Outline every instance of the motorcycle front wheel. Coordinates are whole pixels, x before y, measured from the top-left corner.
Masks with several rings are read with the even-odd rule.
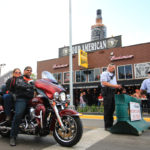
[[[68,147],[71,147],[78,143],[82,136],[83,132],[83,128],[82,123],[79,117],[77,116],[63,116],[62,119],[62,121],[66,130],[65,131],[63,130],[62,129],[59,124],[57,120],[55,126],[55,128],[53,134],[53,135],[55,139],[60,145]]]

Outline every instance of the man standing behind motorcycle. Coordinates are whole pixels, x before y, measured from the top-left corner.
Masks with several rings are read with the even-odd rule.
[[[17,77],[15,88],[16,99],[15,106],[15,113],[13,118],[11,131],[10,134],[10,145],[12,146],[16,146],[16,139],[18,134],[19,126],[21,122],[21,120],[26,109],[27,104],[30,99],[33,98],[34,94],[34,89],[32,84],[30,83],[32,79],[30,77],[32,73],[32,68],[30,66],[26,66],[28,67],[25,67],[24,71],[24,75],[18,78]]]

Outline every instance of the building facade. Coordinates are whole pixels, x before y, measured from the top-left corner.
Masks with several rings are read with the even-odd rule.
[[[147,77],[147,72],[150,71],[150,54],[149,56],[150,48],[150,43],[142,43],[144,44],[140,44],[123,47],[118,47],[106,49],[102,49],[94,51],[89,51],[88,54],[88,69],[78,66],[78,54],[73,54],[73,83],[74,81],[73,88],[76,89],[93,88],[97,88],[100,84],[100,75],[106,68],[109,63],[113,63],[117,66],[115,71],[117,78],[118,83],[122,84],[125,86],[133,86],[140,85],[143,80]],[[38,78],[42,78],[41,77],[40,75],[42,71],[46,70],[54,74],[59,83],[66,87],[69,86],[69,56],[65,56],[58,58],[49,60],[39,61],[37,63],[37,72]]]

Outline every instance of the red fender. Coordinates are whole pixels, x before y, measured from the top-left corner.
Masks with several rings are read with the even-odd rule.
[[[63,111],[62,109],[59,113],[59,114],[61,117],[64,116],[80,116],[80,115],[77,111],[70,109],[64,109]]]

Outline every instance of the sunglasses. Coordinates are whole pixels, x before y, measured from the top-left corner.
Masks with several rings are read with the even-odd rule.
[[[21,72],[13,72],[16,74],[21,74]]]
[[[32,70],[31,70],[27,70],[25,71],[32,72]]]

